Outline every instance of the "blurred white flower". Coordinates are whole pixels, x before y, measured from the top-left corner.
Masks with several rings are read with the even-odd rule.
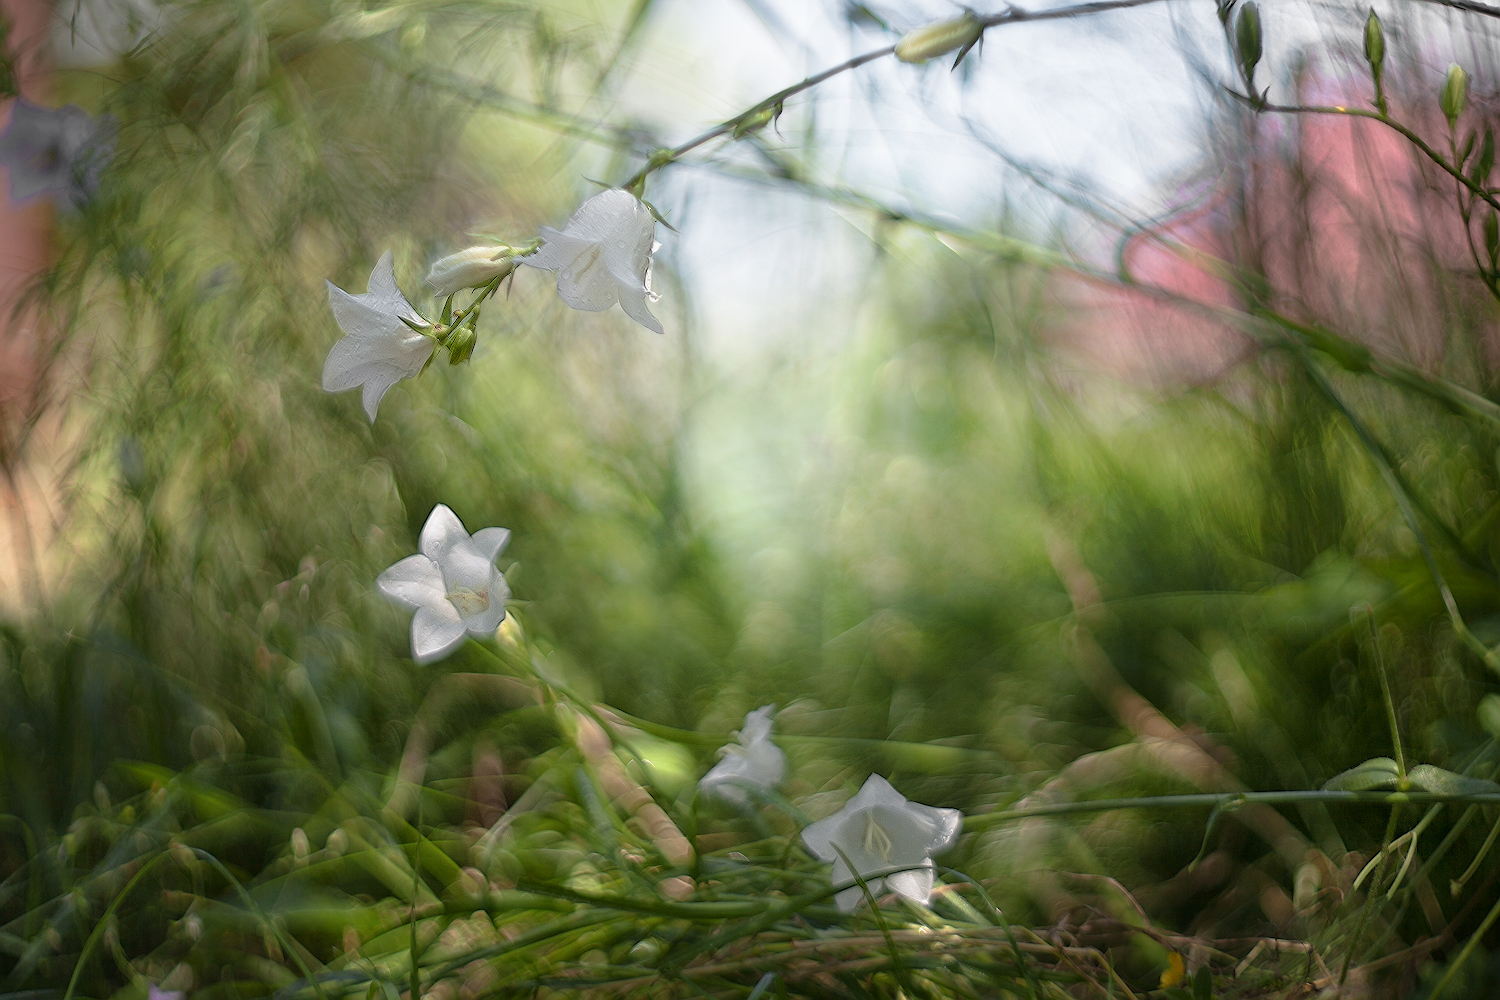
[[[363,384],[363,407],[373,424],[381,398],[396,381],[419,374],[435,349],[435,341],[411,329],[402,319],[426,325],[395,284],[391,251],[386,251],[375,265],[369,280],[369,291],[354,296],[328,282],[329,301],[337,323],[347,335],[334,344],[326,360],[322,380],[323,390],[337,393]]]
[[[148,985],[148,1000],[184,1000],[186,995],[185,991],[177,990],[166,990],[154,984]]]
[[[411,635],[413,659],[420,664],[432,662],[453,652],[469,634],[482,638],[493,634],[505,617],[509,588],[493,561],[509,540],[510,532],[505,528],[487,527],[470,536],[457,516],[445,504],[434,507],[422,530],[419,542],[420,554],[407,557],[382,572],[376,581],[381,593],[414,610]]]
[[[934,881],[931,856],[947,848],[957,837],[962,820],[961,811],[909,802],[882,777],[872,774],[856,796],[836,813],[805,828],[802,839],[817,858],[833,863],[832,880],[835,886],[853,882],[850,864],[866,880],[872,895],[878,898],[885,891],[894,892],[925,906],[929,901]],[[838,907],[852,913],[864,896],[857,884],[835,894]],[[914,869],[876,877],[871,874],[897,868]]]
[[[738,743],[724,746],[722,759],[700,780],[699,787],[704,794],[717,796],[732,803],[743,804],[747,801],[746,785],[764,789],[774,788],[783,779],[786,769],[785,755],[770,739],[775,705],[768,705],[746,714]]]
[[[625,313],[645,327],[659,334],[664,332],[660,323],[649,311],[646,303],[660,297],[651,290],[652,255],[659,245],[654,240],[655,219],[643,202],[624,190],[610,189],[590,198],[573,214],[563,231],[541,226],[542,248],[519,262],[530,266],[558,272],[557,290],[570,307],[586,311],[604,311],[618,301]]]
[[[73,207],[81,206],[97,191],[102,174],[113,155],[112,141],[117,121],[111,116],[94,117],[74,104],[51,110],[18,97],[13,105],[11,121],[0,137],[0,162],[9,168],[12,200],[18,201],[46,193]]]
[[[505,277],[514,271],[517,261],[515,248],[507,246],[474,246],[445,257],[434,263],[426,280],[439,298],[445,298],[462,289],[481,286],[496,277]]]

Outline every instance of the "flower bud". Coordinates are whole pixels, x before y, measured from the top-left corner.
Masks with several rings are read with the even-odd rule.
[[[453,331],[446,340],[445,346],[448,351],[450,365],[458,365],[470,359],[477,341],[476,333],[472,325],[466,322]]]
[[[1441,92],[1440,105],[1451,129],[1455,127],[1457,119],[1466,106],[1468,94],[1468,78],[1464,70],[1458,64],[1451,64]]]
[[[1252,0],[1245,4],[1240,13],[1236,25],[1236,43],[1242,71],[1247,82],[1253,78],[1254,70],[1262,55],[1261,26],[1257,4]]]
[[[971,12],[966,12],[962,17],[933,23],[914,29],[903,36],[896,46],[895,53],[899,60],[910,63],[922,62],[961,48],[966,50],[977,42],[984,30],[983,23]]]
[[[1377,79],[1381,75],[1385,50],[1385,43],[1382,24],[1376,13],[1372,7],[1369,13],[1364,30],[1364,53],[1373,73]]]
[[[508,276],[515,268],[517,263],[509,246],[474,246],[440,259],[432,267],[426,281],[440,298],[444,298],[462,289],[481,286],[494,278]]]

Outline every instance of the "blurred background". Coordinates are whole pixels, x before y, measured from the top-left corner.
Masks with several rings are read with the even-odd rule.
[[[472,680],[497,668],[475,644],[427,667],[409,660],[409,615],[373,590],[377,573],[411,552],[430,509],[444,502],[472,529],[507,526],[513,645],[561,686],[643,722],[652,793],[673,811],[747,712],[771,702],[791,765],[783,795],[817,819],[878,771],[914,800],[966,810],[1144,794],[1317,788],[1340,771],[1394,751],[1376,664],[1384,664],[1406,759],[1488,780],[1496,767],[1500,681],[1473,650],[1500,642],[1498,424],[1438,397],[1497,399],[1496,303],[1452,180],[1390,129],[1341,117],[1256,114],[1247,106],[1215,3],[1195,0],[992,29],[960,66],[877,61],[788,100],[773,128],[705,145],[649,178],[645,196],[659,211],[657,338],[619,314],[569,311],[545,273],[525,268],[484,313],[473,362],[397,383],[369,425],[354,394],[323,393],[320,366],[337,337],[324,280],[357,293],[385,249],[410,300],[430,317],[429,264],[486,236],[519,244],[646,161],[806,76],[961,10],[951,3],[208,0],[60,0],[4,4],[23,97],[116,117],[113,161],[83,207],[7,203],[3,226],[10,302],[0,399],[5,530],[0,533],[0,951],[6,991],[59,998],[73,976],[93,997],[161,988],[256,996],[286,982],[197,947],[179,885],[116,926],[96,960],[88,943],[126,853],[177,841],[214,853],[249,885],[324,847],[359,797],[386,802],[417,745],[429,837],[474,843],[549,773],[571,734],[554,713]],[[1359,986],[1403,996],[1431,984],[1497,899],[1493,810],[1437,810],[1383,907],[1355,918],[1356,876],[1395,830],[1388,808],[1308,806],[1238,813],[1204,837],[1208,810],[1120,810],[996,825],[967,836],[945,861],[985,883],[1011,919],[1040,926],[1133,905],[1186,935],[1303,940],[1337,961],[1403,953]],[[1384,3],[1392,115],[1449,151],[1438,94],[1449,61],[1467,67],[1472,95],[1455,142],[1496,117],[1496,19],[1427,3]],[[1275,103],[1370,105],[1363,6],[1267,2],[1259,83]],[[369,937],[359,919],[396,891],[334,882],[262,900],[318,960]],[[1295,350],[1244,320],[1260,309],[1329,331],[1384,361]],[[1126,934],[1121,966],[1150,986],[1171,948]],[[516,870],[569,875],[530,831],[506,848]],[[1481,949],[1462,987],[1481,997],[1500,977]],[[741,818],[721,809],[700,828],[732,847]],[[288,945],[235,945],[293,968]]]

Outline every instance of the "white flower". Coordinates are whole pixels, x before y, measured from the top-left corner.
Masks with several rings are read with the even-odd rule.
[[[438,297],[445,298],[462,289],[481,286],[496,277],[505,277],[513,271],[517,263],[513,248],[506,246],[474,246],[445,257],[434,263],[426,280]]]
[[[722,749],[723,757],[700,781],[699,787],[704,794],[717,796],[734,804],[744,804],[747,800],[745,785],[766,789],[774,788],[783,779],[786,769],[785,754],[769,739],[775,705],[768,705],[746,714],[738,744],[730,744]]]
[[[929,902],[934,880],[931,856],[947,848],[957,837],[962,820],[961,811],[909,802],[882,777],[872,774],[858,793],[840,811],[805,828],[802,839],[818,859],[833,862],[832,879],[835,886],[853,882],[850,863],[865,881],[876,898],[886,891],[894,892],[925,906]],[[836,903],[843,912],[852,912],[864,897],[857,884],[836,894]],[[872,873],[898,868],[913,869],[873,878]]]
[[[617,302],[633,320],[659,334],[664,332],[660,322],[648,311],[647,302],[659,298],[651,289],[651,255],[658,247],[654,239],[655,220],[648,208],[638,199],[624,190],[610,189],[590,198],[575,212],[562,232],[543,225],[540,232],[544,245],[535,253],[520,260],[525,265],[558,272],[557,290],[570,307],[586,311],[604,311]]]
[[[111,116],[94,117],[75,104],[52,110],[19,98],[13,104],[11,121],[0,138],[0,163],[9,167],[12,199],[18,201],[35,195],[48,194],[76,207],[87,201],[97,190],[102,173],[113,155],[112,139],[117,121]]]
[[[373,424],[381,398],[396,381],[419,374],[435,348],[434,340],[411,329],[401,319],[424,323],[396,285],[391,252],[386,250],[371,273],[368,293],[354,296],[328,282],[329,299],[336,321],[347,335],[334,344],[326,360],[322,380],[323,390],[337,393],[363,384],[363,406]]]
[[[419,665],[434,661],[454,651],[469,633],[479,638],[493,634],[505,617],[509,588],[493,561],[509,540],[510,532],[505,528],[487,527],[470,536],[457,516],[445,504],[434,507],[422,530],[419,542],[420,554],[407,557],[382,572],[376,581],[381,593],[415,610],[411,632],[413,658]]]

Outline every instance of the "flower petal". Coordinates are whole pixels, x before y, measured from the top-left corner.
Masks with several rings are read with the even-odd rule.
[[[959,809],[933,807],[911,802],[908,807],[924,817],[931,827],[931,833],[924,847],[924,853],[929,856],[940,853],[952,845],[961,831],[963,815]]]
[[[892,787],[885,778],[876,774],[871,774],[859,791],[849,802],[845,808],[849,810],[858,810],[877,805],[885,805],[899,808],[905,806],[908,800]]]
[[[402,316],[415,320],[420,318],[398,287],[394,275],[392,251],[386,250],[379,259],[373,269],[369,280],[368,292],[360,298],[366,300],[366,304],[382,312],[395,316]]]
[[[480,556],[492,562],[504,548],[510,539],[511,533],[509,529],[498,527],[487,527],[473,534],[470,540]]]
[[[583,311],[604,311],[618,301],[619,286],[603,262],[602,250],[596,245],[591,245],[558,271],[557,289],[560,297],[571,307]]]
[[[841,811],[811,824],[803,830],[801,835],[805,844],[814,856],[825,862],[832,861],[837,864],[841,863],[838,852],[834,850],[832,844],[846,818],[845,811]]]
[[[540,229],[540,236],[545,243],[535,252],[520,259],[521,264],[545,270],[557,270],[571,263],[579,254],[592,245],[589,241],[577,238],[564,232],[543,225]]]
[[[628,316],[648,329],[658,334],[664,334],[664,327],[650,312],[647,306],[647,297],[645,291],[621,287],[617,292],[621,307]]]
[[[931,867],[894,873],[884,877],[885,890],[899,894],[915,902],[925,906],[929,903],[934,881],[934,872]]]
[[[453,511],[444,504],[438,504],[432,510],[421,531],[418,550],[441,567],[456,544],[469,543],[469,536],[461,521]]]
[[[378,576],[376,582],[378,589],[386,596],[410,608],[417,608],[446,602],[441,574],[436,563],[424,555],[412,555],[401,560],[389,567]]]
[[[467,631],[455,608],[448,601],[444,600],[438,604],[419,607],[413,617],[411,634],[413,658],[418,664],[426,664],[442,658],[454,651],[466,639]]]

